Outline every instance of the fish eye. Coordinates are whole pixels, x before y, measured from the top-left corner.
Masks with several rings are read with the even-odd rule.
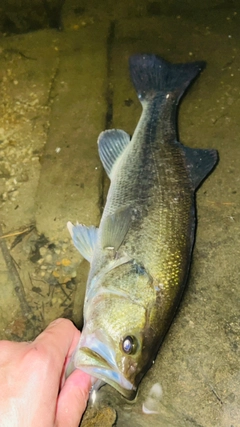
[[[124,353],[129,354],[134,354],[136,352],[137,348],[137,341],[135,337],[131,336],[127,336],[123,339],[122,344],[122,349]]]

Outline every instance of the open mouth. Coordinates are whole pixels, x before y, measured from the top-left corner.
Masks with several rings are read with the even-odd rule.
[[[136,387],[122,374],[117,365],[116,360],[115,353],[110,344],[110,342],[105,344],[102,340],[98,339],[94,333],[84,337],[82,333],[79,344],[73,356],[73,360],[72,361],[75,368],[78,368],[92,376],[97,378],[109,384],[119,391],[123,396],[130,400],[134,398],[136,394]]]

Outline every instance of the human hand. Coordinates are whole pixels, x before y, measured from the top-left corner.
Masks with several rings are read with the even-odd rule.
[[[66,365],[80,338],[80,333],[75,327],[72,322],[66,319],[58,319],[53,322],[32,342],[25,342],[19,343],[7,341],[0,341],[0,427],[77,427],[87,404],[88,396],[91,385],[91,377],[77,369],[65,380]]]

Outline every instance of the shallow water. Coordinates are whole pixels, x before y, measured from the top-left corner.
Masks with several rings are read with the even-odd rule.
[[[88,266],[79,256],[71,244],[66,228],[66,221],[79,221],[88,224],[98,224],[108,185],[98,158],[96,142],[98,134],[107,127],[121,128],[132,134],[140,115],[141,108],[129,78],[128,69],[128,56],[137,52],[157,53],[172,62],[207,60],[207,67],[184,98],[179,111],[179,128],[180,140],[189,147],[216,148],[219,152],[219,165],[197,193],[198,225],[190,279],[180,308],[155,362],[141,384],[137,401],[130,405],[108,385],[98,391],[96,407],[110,406],[117,410],[117,426],[169,426],[236,427],[240,424],[239,369],[239,304],[240,296],[239,277],[240,231],[239,172],[240,36],[240,8],[235,2],[213,1],[210,8],[208,1],[180,2],[137,2],[102,5],[95,1],[86,2],[66,1],[62,10],[63,32],[46,29],[22,35],[9,33],[1,38],[0,103],[0,214],[4,237],[1,241],[0,271],[2,287],[0,298],[0,328],[1,338],[20,340],[31,339],[54,318],[62,315],[71,318],[80,326],[82,321],[82,303]],[[157,406],[158,415],[146,415],[142,414],[142,405],[154,383],[161,383],[162,397]]]

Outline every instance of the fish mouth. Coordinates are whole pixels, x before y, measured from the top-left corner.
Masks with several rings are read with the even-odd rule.
[[[73,356],[72,364],[73,364],[75,368],[78,368],[92,376],[97,378],[104,382],[112,386],[120,392],[123,396],[129,400],[133,400],[135,398],[137,390],[135,386],[122,374],[116,363],[115,351],[111,345],[111,338],[106,343],[106,337],[104,337],[104,342],[98,331],[97,335],[95,333],[85,336],[82,334],[77,348]]]

